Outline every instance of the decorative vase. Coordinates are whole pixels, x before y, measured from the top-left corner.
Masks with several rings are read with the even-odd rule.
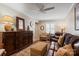
[[[27,28],[28,32],[30,29],[28,25]]]

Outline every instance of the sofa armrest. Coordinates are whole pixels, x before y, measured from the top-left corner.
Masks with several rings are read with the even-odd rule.
[[[77,55],[75,56],[79,55],[79,41],[75,41],[77,42],[74,42],[73,47],[74,51],[74,55]]]

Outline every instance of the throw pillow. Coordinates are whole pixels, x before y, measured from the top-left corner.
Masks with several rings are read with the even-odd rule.
[[[74,52],[71,44],[67,44],[69,45],[65,45],[63,48],[67,50],[66,53],[69,57],[70,56],[74,55]]]
[[[65,45],[64,47],[59,48],[57,52],[56,51],[56,56],[73,56],[74,54],[73,48],[72,48],[71,44],[67,44],[69,45]]]
[[[59,48],[55,55],[56,56],[64,56],[66,53],[66,49],[63,49],[63,47],[61,48]]]
[[[60,46],[64,45],[63,44],[64,37],[62,36],[60,36],[58,40],[59,47]]]

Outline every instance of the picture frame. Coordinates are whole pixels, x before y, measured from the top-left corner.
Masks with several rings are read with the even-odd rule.
[[[25,23],[24,19],[20,17],[16,17],[16,27],[17,31],[24,30],[25,30]]]
[[[79,13],[78,15],[79,11],[79,6],[78,2],[75,6],[74,10],[75,22],[75,30],[79,30]]]

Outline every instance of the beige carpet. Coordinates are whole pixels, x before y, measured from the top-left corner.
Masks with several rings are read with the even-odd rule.
[[[33,44],[28,47],[16,53],[11,55],[12,56],[30,56],[30,49]],[[46,42],[48,44],[48,48],[49,50],[50,42],[49,41],[43,41]]]

